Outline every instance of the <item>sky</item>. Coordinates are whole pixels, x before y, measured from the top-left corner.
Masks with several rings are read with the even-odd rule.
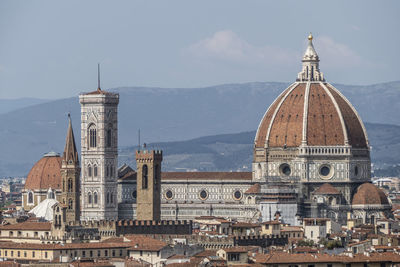
[[[79,1],[38,0],[34,1],[2,0],[0,4],[0,98],[30,97],[52,99],[75,96],[82,92],[97,89],[97,63],[101,64],[101,88],[112,88],[128,86],[175,87],[193,88],[228,83],[239,83],[260,81],[293,82],[301,68],[301,57],[306,47],[309,31],[314,34],[314,45],[320,57],[320,68],[328,82],[347,84],[370,84],[400,80],[400,52],[400,1],[256,1],[216,0],[110,1],[93,0]]]

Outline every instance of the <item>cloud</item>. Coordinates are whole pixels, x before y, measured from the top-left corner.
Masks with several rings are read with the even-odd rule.
[[[265,63],[273,65],[286,65],[291,64],[296,61],[296,54],[295,52],[278,47],[266,45],[264,46],[255,46],[242,39],[234,32],[230,30],[217,31],[211,36],[197,42],[189,46],[185,51],[185,53],[198,59],[207,59],[218,60],[237,63],[256,64],[263,64]]]
[[[365,64],[370,65],[367,61],[360,56],[348,46],[342,43],[334,41],[331,37],[327,36],[320,36],[315,39],[314,44],[316,50],[319,55],[321,62],[325,65],[334,68],[340,67],[341,68],[346,68],[358,66],[365,65]]]

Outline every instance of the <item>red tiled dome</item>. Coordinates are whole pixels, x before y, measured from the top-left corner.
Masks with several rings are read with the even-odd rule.
[[[54,153],[47,154],[37,162],[35,164],[30,171],[27,177],[25,185],[25,189],[35,190],[36,189],[47,189],[51,187],[53,189],[61,189],[61,171],[60,173],[62,159],[58,154]]]
[[[329,183],[325,183],[317,189],[314,193],[314,194],[325,195],[336,195],[341,193],[334,187],[330,184]]]
[[[274,101],[265,114],[258,128],[255,140],[255,144],[256,148],[273,147],[299,147],[304,139],[306,145],[313,146],[322,146],[349,145],[356,148],[368,148],[368,144],[367,135],[363,123],[354,108],[350,103],[338,90],[328,83],[322,81],[320,82],[311,82],[308,90],[307,87],[307,82],[297,82],[293,84],[288,88]]]
[[[370,183],[364,183],[357,188],[357,191],[353,198],[352,203],[352,205],[385,205],[389,204],[388,200],[384,192],[380,189],[374,185]]]

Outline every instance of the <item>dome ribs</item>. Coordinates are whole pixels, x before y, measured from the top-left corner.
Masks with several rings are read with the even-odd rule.
[[[32,168],[29,173],[27,177],[25,185],[25,189],[35,190],[40,189],[47,189],[51,187],[53,189],[60,189],[61,181],[61,175],[60,171],[61,165],[61,157],[57,156],[47,157],[45,156],[38,161]]]
[[[389,202],[384,192],[380,189],[374,185],[370,183],[364,183],[357,188],[357,192],[353,195],[352,205],[387,205],[390,203]]]
[[[264,115],[263,118],[260,123],[256,136],[255,142],[255,146],[260,148],[264,148],[266,137],[268,133],[269,126],[271,122],[272,118],[277,107],[288,92],[292,89],[293,85],[293,84],[290,86],[280,94],[276,100],[272,103]]]
[[[306,85],[305,83],[301,83],[292,90],[287,97],[282,103],[279,109],[271,126],[270,135],[268,146],[273,147],[284,147],[285,145],[288,147],[295,147],[301,145],[302,129],[303,120],[304,98]]]
[[[344,136],[339,115],[332,101],[323,88],[319,83],[312,83],[310,86],[307,123],[307,144],[310,146],[344,145]]]
[[[352,147],[359,148],[368,148],[366,132],[360,118],[359,117],[355,110],[343,95],[342,95],[335,89],[330,84],[326,84],[326,86],[332,95],[339,106],[344,120],[348,137],[349,143]]]

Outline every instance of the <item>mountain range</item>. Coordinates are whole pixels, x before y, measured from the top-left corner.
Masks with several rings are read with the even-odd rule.
[[[239,84],[226,84],[203,88],[163,88],[129,87],[117,88],[109,90],[120,94],[119,115],[119,132],[120,164],[133,160],[127,156],[138,142],[138,130],[140,129],[142,141],[164,149],[166,157],[164,168],[168,170],[190,169],[209,170],[230,170],[247,169],[251,160],[251,147],[254,137],[254,132],[267,108],[273,101],[289,84],[273,82],[254,82]],[[7,103],[8,109],[0,114],[0,160],[0,177],[9,176],[25,176],[36,161],[49,151],[62,152],[67,128],[67,113],[71,114],[77,145],[80,146],[80,108],[78,96],[56,100],[42,100],[38,103],[19,104],[14,107],[3,98],[0,103]],[[372,157],[374,164],[380,168],[387,168],[399,163],[399,144],[400,116],[395,114],[400,114],[400,81],[363,86],[345,85],[334,84],[353,104],[366,123],[372,147]],[[200,151],[195,161],[186,155],[194,151]],[[216,161],[210,156],[209,151],[214,151],[215,157],[220,158]],[[225,138],[239,140],[233,145],[231,140],[226,142]],[[208,144],[198,144],[202,140],[207,140]],[[182,142],[191,145],[179,147]],[[193,161],[193,165],[185,164]]]

